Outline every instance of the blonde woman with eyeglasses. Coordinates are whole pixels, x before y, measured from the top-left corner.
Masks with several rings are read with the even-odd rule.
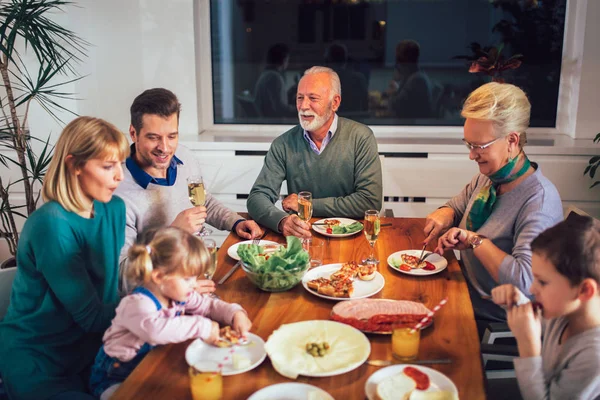
[[[9,399],[30,400],[50,399],[55,400],[94,399],[87,391],[88,374],[101,343],[102,335],[110,325],[119,299],[117,292],[118,278],[118,257],[125,238],[125,203],[112,194],[123,178],[122,164],[130,151],[126,138],[115,126],[101,119],[89,117],[79,117],[66,126],[56,144],[53,157],[44,181],[42,191],[45,203],[28,218],[22,230],[17,253],[17,273],[13,283],[10,303],[6,316],[0,324],[0,373]]]
[[[530,243],[538,234],[562,220],[562,203],[557,189],[542,173],[538,165],[530,161],[523,149],[526,142],[526,130],[529,125],[531,106],[525,92],[513,85],[492,82],[481,86],[469,95],[460,114],[466,119],[464,125],[464,142],[469,149],[469,158],[478,164],[479,172],[466,186],[462,192],[427,217],[425,228],[426,243],[437,238],[437,251],[440,255],[449,250],[459,250],[461,255],[461,266],[466,277],[475,313],[477,319],[506,321],[506,311],[487,299],[494,287],[501,284],[512,284],[528,295],[532,280]]]

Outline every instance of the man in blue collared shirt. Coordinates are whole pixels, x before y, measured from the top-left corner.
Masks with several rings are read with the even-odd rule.
[[[176,96],[166,89],[150,89],[139,95],[134,101],[131,107],[131,125],[129,131],[132,140],[131,155],[126,161],[124,172],[124,180],[116,192],[125,201],[127,208],[127,218],[125,246],[121,252],[120,263],[123,272],[128,250],[135,240],[137,234],[147,227],[175,226],[192,233],[200,231],[205,222],[222,230],[231,230],[242,238],[251,239],[262,235],[262,231],[256,222],[246,220],[222,204],[207,191],[204,205],[192,206],[188,195],[187,178],[202,175],[199,163],[191,151],[182,146],[178,146],[178,125],[180,106]]]

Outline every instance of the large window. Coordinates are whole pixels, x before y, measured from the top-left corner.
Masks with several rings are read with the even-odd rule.
[[[314,65],[329,66],[338,72],[342,86],[342,103],[338,114],[371,125],[462,125],[459,108],[470,91],[494,78],[518,85],[528,93],[532,104],[531,127],[555,127],[556,123],[566,6],[565,0],[235,0],[210,0],[214,124],[296,124],[295,89],[304,70]],[[488,72],[470,73],[469,67],[478,59],[480,68]]]

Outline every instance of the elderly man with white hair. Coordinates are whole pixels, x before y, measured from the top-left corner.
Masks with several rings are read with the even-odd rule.
[[[247,203],[249,214],[259,223],[286,236],[291,235],[304,238],[310,237],[310,226],[297,216],[288,212],[298,211],[297,196],[298,191],[310,191],[313,197],[313,215],[317,217],[339,217],[362,218],[366,209],[379,210],[382,206],[382,173],[376,140],[371,129],[362,124],[340,117],[336,113],[342,100],[340,80],[337,74],[330,68],[315,66],[305,71],[299,83],[296,100],[300,124],[286,132],[274,140],[265,158],[264,165],[250,193]],[[289,194],[283,201],[283,211],[275,207],[283,181],[287,182]]]

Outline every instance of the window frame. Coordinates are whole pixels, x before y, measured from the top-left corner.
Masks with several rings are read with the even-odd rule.
[[[214,124],[212,68],[212,51],[210,19],[210,0],[194,1],[194,28],[195,40],[196,80],[198,100],[198,119],[199,135],[205,134],[213,136],[277,136],[294,126],[282,124]],[[527,133],[539,135],[554,135],[561,134],[575,137],[575,130],[580,90],[581,68],[584,46],[587,0],[567,0],[567,5],[559,90],[557,109],[557,119],[555,128],[528,128]],[[412,138],[416,137],[439,138],[462,138],[464,129],[460,126],[414,126],[392,125],[370,125],[377,138]]]

